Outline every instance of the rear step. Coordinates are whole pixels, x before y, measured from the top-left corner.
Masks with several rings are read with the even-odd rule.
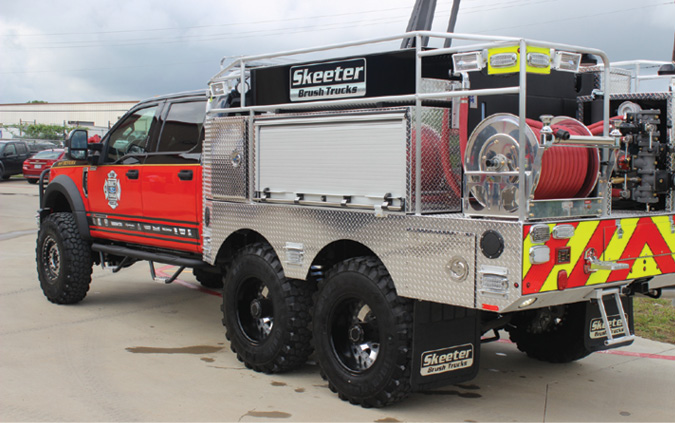
[[[603,343],[607,346],[612,346],[620,343],[631,342],[635,339],[635,335],[631,334],[628,323],[620,296],[621,287],[614,287],[616,288],[602,289],[598,289],[593,292],[593,297],[598,303],[607,338]],[[609,321],[604,302],[605,297],[609,297],[609,295],[613,297],[617,307],[623,330],[623,335],[615,337],[610,326]]]
[[[129,257],[134,259],[143,260],[190,268],[201,267],[205,266],[204,262],[198,259],[193,259],[169,254],[165,253],[151,252],[113,245],[108,245],[97,243],[93,243],[91,247],[93,251],[101,252],[115,255],[123,257]]]

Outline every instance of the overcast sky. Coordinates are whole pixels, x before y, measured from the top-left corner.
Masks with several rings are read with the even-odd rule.
[[[33,100],[53,102],[138,100],[161,94],[205,87],[207,82],[219,69],[222,56],[250,55],[401,33],[405,31],[414,0],[148,0],[0,0],[0,103],[21,103]],[[606,51],[612,61],[636,59],[671,60],[675,28],[675,0],[462,0],[455,32],[514,36],[587,46]],[[447,26],[452,0],[438,0],[434,30],[444,31]],[[398,43],[382,48],[398,49]]]

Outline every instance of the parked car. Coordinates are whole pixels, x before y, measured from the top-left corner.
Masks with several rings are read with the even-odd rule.
[[[28,145],[25,141],[19,140],[0,140],[0,177],[5,180],[10,178],[13,174],[20,174],[22,171],[22,164],[32,154],[29,149]]]
[[[23,162],[23,174],[29,183],[34,184],[38,182],[41,172],[49,168],[56,162],[62,159],[65,153],[65,149],[52,149],[48,150],[44,150],[37,153]]]
[[[31,142],[27,142],[29,150],[32,152],[30,153],[35,153],[40,151],[58,148],[61,146],[57,144],[50,142],[44,142],[35,141]]]

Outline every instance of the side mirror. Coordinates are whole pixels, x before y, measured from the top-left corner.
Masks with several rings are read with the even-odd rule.
[[[81,129],[76,129],[71,131],[66,140],[66,153],[71,159],[78,160],[86,160],[87,156],[88,144],[88,131]]]

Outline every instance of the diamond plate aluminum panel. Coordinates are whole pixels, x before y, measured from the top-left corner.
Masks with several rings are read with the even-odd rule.
[[[462,183],[461,170],[462,166],[459,143],[459,130],[451,128],[452,113],[450,108],[442,108],[422,107],[419,116],[419,126],[421,130],[421,142],[420,213],[461,211],[461,187]],[[407,205],[407,212],[416,212],[416,149],[418,118],[415,108],[410,108],[408,116],[410,120],[409,124],[408,173],[408,196],[410,200]]]
[[[463,287],[454,287],[452,291],[453,297],[448,304],[467,306],[470,296],[474,297],[474,307],[480,309],[485,305],[491,308],[497,307],[501,310],[510,305],[521,296],[520,283],[522,279],[522,259],[522,223],[515,221],[509,221],[465,218],[458,214],[445,214],[441,215],[417,216],[407,216],[408,227],[427,232],[453,232],[467,234],[474,234],[474,248],[468,249],[466,242],[455,242],[452,247],[448,248],[446,261],[434,259],[436,252],[418,257],[422,265],[435,266],[445,272],[447,263],[456,256],[463,257],[468,263],[475,262],[471,267],[471,273],[474,283],[470,284],[471,292]],[[505,270],[509,283],[506,295],[496,296],[477,290],[478,272],[486,266]],[[426,281],[419,280],[417,272],[409,265],[405,283],[414,298],[425,292],[441,292],[448,287],[447,281],[438,287]],[[480,247],[480,239],[487,230],[497,231],[504,239],[504,250],[498,258],[488,258],[482,253]],[[425,299],[437,302],[446,303],[447,298],[437,295],[430,299],[425,295]],[[409,244],[404,256],[410,261],[414,246]]]
[[[204,194],[206,198],[217,199],[237,200],[242,201],[247,198],[248,179],[247,181],[248,160],[247,147],[248,117],[234,116],[236,117],[209,117],[205,123],[206,136],[203,145],[203,166]]]
[[[627,93],[631,91],[632,72],[629,70],[618,68],[611,68],[609,77],[610,82],[609,94]],[[594,76],[594,87],[603,91],[605,91],[604,77],[604,71],[602,66],[594,66],[590,67],[583,67],[580,69],[580,73],[592,73]]]
[[[407,287],[406,291],[408,295],[420,299],[473,308],[475,304],[475,235],[471,233],[454,232],[408,228],[407,269],[408,278],[417,283],[404,282]]]
[[[380,218],[371,212],[278,204],[254,203],[250,204],[215,201],[204,203],[210,210],[211,225],[203,232],[210,242],[210,254],[204,256],[206,262],[213,264],[219,248],[232,233],[242,229],[252,230],[262,235],[272,246],[281,260],[286,276],[305,280],[314,259],[321,250],[333,242],[341,240],[353,240],[369,248],[380,258],[391,274],[399,294],[406,297],[468,307],[485,304],[504,308],[518,298],[520,292],[514,285],[520,282],[522,269],[522,225],[518,222],[493,221],[463,218],[460,214],[439,214],[423,216],[390,213]],[[474,301],[475,285],[475,270],[484,264],[506,268],[510,286],[507,297],[493,298],[480,293]],[[488,228],[500,232],[505,242],[504,252],[498,258],[488,259],[474,245]],[[462,257],[469,267],[466,281],[458,283],[452,280],[446,267],[453,257]]]

